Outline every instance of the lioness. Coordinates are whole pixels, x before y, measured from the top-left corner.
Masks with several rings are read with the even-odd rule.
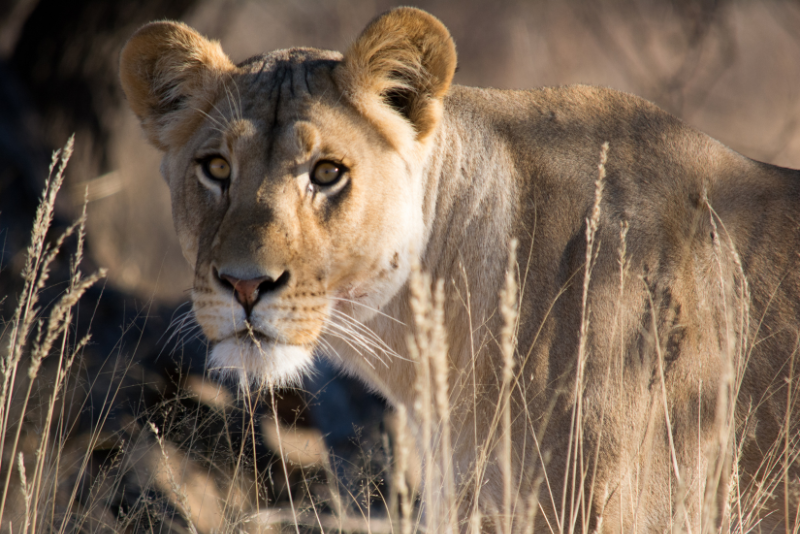
[[[800,329],[800,172],[751,161],[640,98],[604,88],[574,86],[514,92],[453,86],[456,48],[443,23],[419,9],[397,8],[373,20],[345,54],[304,48],[281,50],[234,65],[218,46],[181,23],[157,22],[141,27],[122,51],[120,73],[124,91],[149,140],[165,153],[161,171],[170,186],[175,226],[186,258],[194,268],[193,300],[196,317],[213,346],[211,365],[270,386],[292,383],[311,365],[315,351],[325,355],[408,411],[421,448],[431,450],[450,439],[452,465],[433,454],[427,461],[440,463],[441,503],[427,502],[429,532],[478,525],[485,530],[638,531],[690,530],[757,525],[764,530],[796,524],[800,418],[797,411]],[[449,428],[437,425],[425,443],[423,389],[415,388],[420,365],[409,349],[409,335],[420,335],[410,300],[413,265],[443,282]],[[502,329],[513,313],[500,313],[500,296],[509,271],[519,279],[512,363],[504,358]],[[518,244],[515,266],[508,268],[512,241]]]

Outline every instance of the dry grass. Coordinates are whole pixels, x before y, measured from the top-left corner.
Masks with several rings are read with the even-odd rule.
[[[208,460],[204,469],[189,447],[176,445],[154,422],[142,420],[134,441],[118,449],[111,468],[92,475],[88,496],[83,482],[89,474],[92,452],[109,440],[102,417],[78,446],[70,429],[76,396],[69,394],[71,370],[89,342],[89,335],[77,339],[72,332],[73,310],[83,293],[103,276],[103,271],[86,276],[81,271],[85,215],[58,237],[48,235],[54,204],[71,150],[71,143],[55,154],[36,219],[23,275],[24,285],[14,320],[4,326],[0,413],[3,487],[0,508],[4,528],[11,532],[156,531],[164,528],[151,522],[154,517],[171,518],[171,530],[198,532],[477,532],[531,533],[543,496],[558,504],[556,522],[548,524],[551,532],[589,532],[589,507],[601,489],[594,484],[597,451],[584,450],[583,402],[592,312],[588,293],[601,244],[598,239],[608,146],[604,144],[599,160],[594,207],[587,222],[579,348],[572,380],[572,419],[563,494],[539,491],[550,486],[545,458],[541,469],[522,474],[512,469],[512,398],[520,392],[519,358],[516,345],[520,288],[515,242],[511,242],[506,284],[500,299],[502,377],[490,433],[492,443],[481,446],[471,474],[457,473],[453,460],[448,342],[444,324],[444,281],[433,281],[416,266],[410,279],[416,332],[408,338],[410,353],[418,368],[414,414],[399,409],[394,441],[393,494],[384,500],[385,513],[374,518],[369,508],[351,506],[360,499],[339,494],[324,447],[308,454],[308,442],[299,445],[298,430],[281,424],[273,388],[267,390],[271,416],[264,420],[280,459],[270,470],[307,489],[300,503],[288,492],[288,509],[279,509],[257,489],[263,474],[256,469],[255,452],[242,441],[239,450],[227,460]],[[788,467],[800,458],[800,437],[791,433],[790,415],[798,410],[793,359],[790,364],[784,433],[765,457],[759,476],[743,485],[737,466],[749,414],[735,415],[735,401],[752,344],[739,333],[747,332],[749,288],[731,241],[710,206],[721,285],[726,278],[723,263],[732,258],[737,270],[738,292],[726,305],[727,366],[713,424],[715,437],[700,494],[701,532],[761,532],[764,506],[774,509],[776,490],[781,489],[785,523],[798,532],[800,511]],[[70,284],[53,304],[43,308],[38,297],[47,283],[52,262],[70,235],[77,241],[70,263]],[[156,488],[163,501],[140,494],[135,508],[117,517],[108,514],[108,496],[121,488],[123,473],[133,473],[141,488]],[[683,481],[673,437],[669,435],[671,458],[678,489],[671,531],[694,532],[689,512],[689,482]],[[502,476],[502,499],[494,509],[477,506],[490,464],[498,458]],[[620,303],[626,285],[632,278],[626,250],[627,225],[622,224],[618,251]],[[653,417],[664,417],[667,429],[672,429],[663,358],[656,343],[662,404]],[[422,458],[422,507],[415,503],[415,486],[409,482],[414,447]],[[193,385],[223,411],[230,401],[219,387],[202,381]],[[252,446],[264,431],[253,416],[243,426]],[[421,424],[416,447],[406,429],[408,416]],[[320,468],[327,473],[326,492],[311,491],[310,484],[320,484]],[[245,410],[255,415],[254,392],[243,395]],[[48,358],[58,362],[48,370],[44,389],[39,373]],[[717,517],[718,499],[724,499],[724,517]],[[118,390],[111,389],[105,400],[111,403]],[[27,420],[41,425],[31,434]]]
[[[7,532],[78,532],[163,531],[216,532],[269,531],[270,520],[261,520],[256,481],[263,476],[255,470],[256,445],[231,426],[238,417],[254,433],[254,410],[242,414],[219,386],[203,380],[188,383],[176,398],[166,395],[156,402],[156,409],[139,413],[119,409],[128,387],[146,389],[147,377],[136,376],[134,360],[122,353],[110,355],[114,369],[105,376],[87,376],[91,335],[76,336],[78,303],[87,290],[104,276],[104,270],[85,276],[82,271],[86,215],[55,237],[53,228],[54,206],[72,150],[72,141],[54,154],[28,247],[22,287],[14,317],[0,329],[2,388],[0,392],[0,476],[2,480],[0,503],[0,526]],[[52,302],[42,301],[54,266],[68,252],[69,281]],[[179,411],[188,397],[205,398],[214,411],[208,413]],[[211,431],[218,443],[204,449],[201,435]],[[309,479],[319,478],[320,466],[311,464],[307,469]],[[218,425],[222,435],[204,427]],[[82,428],[90,417],[90,428]],[[98,461],[98,453],[108,457]]]
[[[72,339],[71,326],[73,309],[85,291],[105,275],[103,270],[85,277],[80,270],[84,246],[85,210],[79,220],[51,242],[45,241],[53,218],[56,196],[63,182],[65,169],[72,152],[73,143],[71,138],[66,146],[54,154],[40,205],[37,211],[23,274],[24,284],[15,316],[2,337],[5,344],[0,370],[2,374],[2,389],[0,393],[0,449],[3,453],[1,466],[4,480],[0,505],[0,518],[11,500],[10,491],[19,488],[24,506],[24,531],[38,532],[49,516],[52,522],[54,484],[58,484],[58,471],[64,443],[51,441],[53,427],[62,424],[59,417],[64,384],[73,364],[90,339],[88,335],[77,340]],[[28,416],[34,386],[45,358],[58,358],[51,380],[38,444],[33,447],[34,454],[26,459],[22,451],[23,419]],[[70,262],[71,277],[69,285],[57,301],[51,305],[47,317],[40,316],[39,295],[48,282],[51,266],[66,239],[77,235],[77,246]],[[17,467],[19,484],[11,479]]]

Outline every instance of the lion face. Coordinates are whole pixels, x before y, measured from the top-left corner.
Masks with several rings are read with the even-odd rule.
[[[441,98],[453,75],[454,51],[448,34],[441,38],[453,60],[443,70],[429,60],[405,58],[411,69],[406,73],[382,56],[377,36],[386,31],[367,29],[348,55],[308,49],[281,50],[234,67],[217,46],[181,24],[156,22],[141,29],[123,50],[121,73],[125,92],[152,142],[166,151],[161,169],[170,187],[175,225],[185,257],[194,267],[193,305],[196,317],[213,346],[211,366],[245,379],[278,384],[293,381],[312,360],[312,352],[326,334],[336,335],[344,320],[368,320],[405,285],[413,258],[422,250],[426,234],[422,208],[426,188],[423,163],[440,112]],[[410,45],[430,54],[419,42]],[[397,53],[396,43],[389,43],[390,53]]]
[[[242,94],[240,107],[225,94],[182,151],[169,159],[166,172],[172,193],[176,225],[187,259],[196,265],[193,296],[195,315],[210,340],[216,344],[212,357],[217,366],[243,370],[250,376],[289,376],[309,362],[311,351],[326,328],[335,328],[335,315],[345,312],[366,319],[396,294],[408,275],[410,252],[419,249],[422,236],[421,189],[418,177],[413,175],[414,162],[405,159],[357,113],[335,104],[342,96],[330,77],[330,60],[307,73],[307,58],[280,54],[255,62],[231,80],[233,95]],[[308,86],[306,80],[309,75],[316,81]]]

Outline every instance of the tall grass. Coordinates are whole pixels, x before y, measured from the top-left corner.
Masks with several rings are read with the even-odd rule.
[[[0,365],[2,384],[0,392],[0,448],[3,452],[0,465],[4,479],[0,501],[0,517],[4,516],[12,488],[19,488],[25,509],[23,531],[36,532],[53,512],[55,504],[53,500],[63,443],[51,443],[54,427],[60,423],[59,405],[66,379],[76,359],[90,340],[89,334],[77,340],[72,338],[73,309],[86,290],[105,275],[104,269],[85,277],[80,268],[84,247],[86,214],[85,207],[80,218],[60,235],[48,242],[48,232],[53,220],[56,196],[63,182],[65,170],[73,149],[73,138],[63,148],[54,153],[41,201],[36,214],[25,265],[22,272],[23,286],[14,317],[4,332],[5,350]],[[26,458],[21,448],[24,420],[28,415],[34,387],[45,358],[57,358],[57,364],[48,377],[50,381],[38,445],[33,447],[33,457]],[[39,298],[48,281],[52,264],[67,239],[74,236],[77,241],[70,263],[70,278],[68,286],[43,317]],[[12,481],[16,467],[19,485]]]
[[[569,467],[564,473],[561,496],[540,489],[550,487],[546,458],[542,458],[543,472],[528,476],[513,465],[511,397],[517,395],[522,399],[517,341],[520,288],[515,240],[510,245],[506,284],[499,299],[503,323],[497,342],[501,349],[500,386],[490,434],[496,443],[480,443],[471,474],[456,474],[451,437],[452,390],[454,369],[448,364],[448,342],[444,325],[444,281],[434,281],[414,267],[410,282],[415,325],[414,333],[407,338],[411,356],[417,364],[415,416],[421,429],[418,442],[423,466],[423,511],[413,526],[427,532],[498,532],[507,534],[532,532],[536,518],[541,519],[542,496],[557,504],[555,522],[539,521],[538,526],[551,532],[566,533],[627,529],[624,525],[605,525],[602,513],[594,524],[590,514],[597,512],[596,502],[609,499],[608,489],[595,484],[600,444],[593,450],[585,450],[584,390],[588,380],[604,380],[602,376],[586,374],[592,313],[589,296],[593,274],[602,244],[598,239],[609,146],[605,143],[600,153],[594,203],[587,221],[578,351],[573,376],[569,446],[564,452]],[[793,434],[792,417],[798,413],[794,358],[790,357],[787,382],[785,419],[781,435],[766,453],[758,474],[744,487],[738,470],[749,421],[757,406],[743,413],[737,402],[752,349],[748,281],[732,238],[706,197],[705,204],[714,233],[714,279],[710,280],[715,306],[722,307],[721,358],[722,364],[713,422],[702,420],[702,409],[697,410],[698,465],[695,476],[681,467],[674,431],[673,400],[668,397],[664,348],[667,333],[659,331],[659,310],[653,294],[648,292],[656,363],[658,400],[650,413],[651,424],[660,417],[663,421],[675,494],[669,527],[672,532],[800,532],[800,480],[792,479],[791,468],[800,458],[800,435]],[[646,282],[632,271],[627,253],[628,223],[622,222],[619,231],[619,300],[616,312],[622,310],[626,284]],[[502,480],[502,500],[495,509],[477,506],[493,461],[499,463]],[[632,479],[619,472],[619,478],[636,500],[646,488],[650,459],[645,458]],[[404,533],[413,531],[406,506],[400,513],[399,530]],[[609,399],[620,394],[609,387],[610,365],[605,376]],[[634,519],[633,531],[646,528],[643,519]],[[397,457],[400,470],[406,466],[405,451]],[[778,495],[782,499],[783,517],[773,502]],[[644,518],[648,510],[636,511],[635,517]],[[781,384],[771,384],[772,391],[781,390]],[[400,477],[401,494],[408,492]],[[481,391],[473,382],[475,397]],[[536,432],[548,432],[546,424]],[[544,414],[525,415],[534,419]],[[614,410],[609,403],[602,410]],[[619,318],[613,328],[621,328]],[[464,301],[469,309],[469,294]]]
[[[509,244],[505,284],[498,302],[502,324],[497,342],[501,356],[493,418],[488,422],[490,441],[479,445],[469,473],[460,472],[453,453],[454,379],[445,324],[445,281],[433,280],[416,265],[409,281],[415,325],[406,342],[417,370],[413,411],[397,407],[393,436],[392,494],[384,498],[385,513],[378,518],[354,496],[340,495],[329,455],[322,452],[309,462],[296,453],[305,447],[297,429],[281,424],[273,388],[265,395],[272,414],[259,422],[253,398],[266,392],[243,392],[243,433],[250,436],[229,456],[193,452],[195,438],[174,444],[174,432],[147,419],[130,422],[132,429],[109,467],[92,474],[92,451],[108,438],[102,427],[109,407],[76,450],[72,416],[78,396],[67,396],[71,373],[91,340],[90,335],[74,336],[74,307],[89,288],[104,276],[104,270],[86,276],[81,270],[86,212],[59,236],[50,235],[56,199],[72,149],[72,140],[55,155],[36,216],[24,268],[22,289],[14,317],[2,331],[0,406],[0,475],[2,479],[0,527],[7,532],[161,531],[145,511],[158,505],[148,495],[140,494],[133,509],[115,517],[106,511],[110,494],[121,491],[131,476],[141,489],[156,488],[165,499],[160,513],[181,518],[168,528],[189,532],[399,532],[532,533],[535,525],[558,534],[625,527],[589,521],[595,501],[610,497],[594,483],[600,447],[585,451],[584,392],[587,381],[587,362],[590,357],[591,283],[600,248],[599,234],[608,145],[603,146],[599,160],[594,205],[586,223],[586,252],[582,286],[578,352],[572,376],[569,447],[561,494],[554,494],[546,454],[520,469],[514,435],[514,399],[524,399],[518,346],[520,297],[526,280],[519,272],[516,241]],[[710,204],[706,201],[715,235],[719,295],[727,295],[728,265],[734,264],[735,296],[720,300],[725,321],[724,374],[713,421],[713,442],[704,452],[707,461],[700,481],[688,480],[678,461],[656,314],[652,315],[661,399],[650,418],[664,418],[677,497],[669,528],[675,532],[761,532],[768,523],[783,524],[786,532],[800,532],[796,485],[789,467],[800,459],[800,436],[792,433],[791,415],[797,411],[794,359],[790,359],[783,433],[766,454],[758,477],[743,482],[738,467],[750,414],[735,414],[736,400],[752,343],[747,339],[749,288],[735,248]],[[264,495],[265,474],[257,467],[255,444],[259,435],[274,436],[278,462],[266,476],[283,476],[287,509]],[[69,284],[52,304],[42,304],[40,295],[47,286],[53,263],[69,238],[75,242],[69,261]],[[628,283],[644,283],[631,273],[626,239],[628,228],[624,222],[619,231],[619,309]],[[619,474],[635,501],[649,469],[646,460],[633,475]],[[230,433],[231,401],[221,401],[218,408],[225,433]],[[498,502],[487,499],[487,485],[496,472],[501,476]],[[779,494],[784,515],[777,521],[763,509],[772,509]],[[412,483],[416,455],[421,461],[421,485]],[[480,390],[472,368],[473,403]],[[311,490],[322,475],[327,490]],[[531,429],[539,414],[525,413]],[[119,390],[111,388],[105,400],[110,404]],[[205,382],[219,396],[225,396],[219,386]],[[706,421],[697,420],[698,441]],[[42,377],[43,362],[55,361]],[[634,519],[633,531],[646,528]],[[551,505],[556,514],[543,513]]]

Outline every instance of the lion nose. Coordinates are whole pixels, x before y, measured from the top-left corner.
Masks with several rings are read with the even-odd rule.
[[[246,308],[251,308],[259,298],[260,293],[259,286],[264,282],[271,279],[268,277],[263,277],[247,280],[243,280],[227,275],[220,276],[229,283],[233,288],[236,297],[240,304]]]
[[[288,271],[285,271],[275,279],[269,276],[260,277],[249,279],[241,279],[223,272],[218,273],[218,278],[223,285],[232,289],[238,302],[244,307],[248,315],[261,296],[268,293],[276,291],[288,283],[289,275]]]

